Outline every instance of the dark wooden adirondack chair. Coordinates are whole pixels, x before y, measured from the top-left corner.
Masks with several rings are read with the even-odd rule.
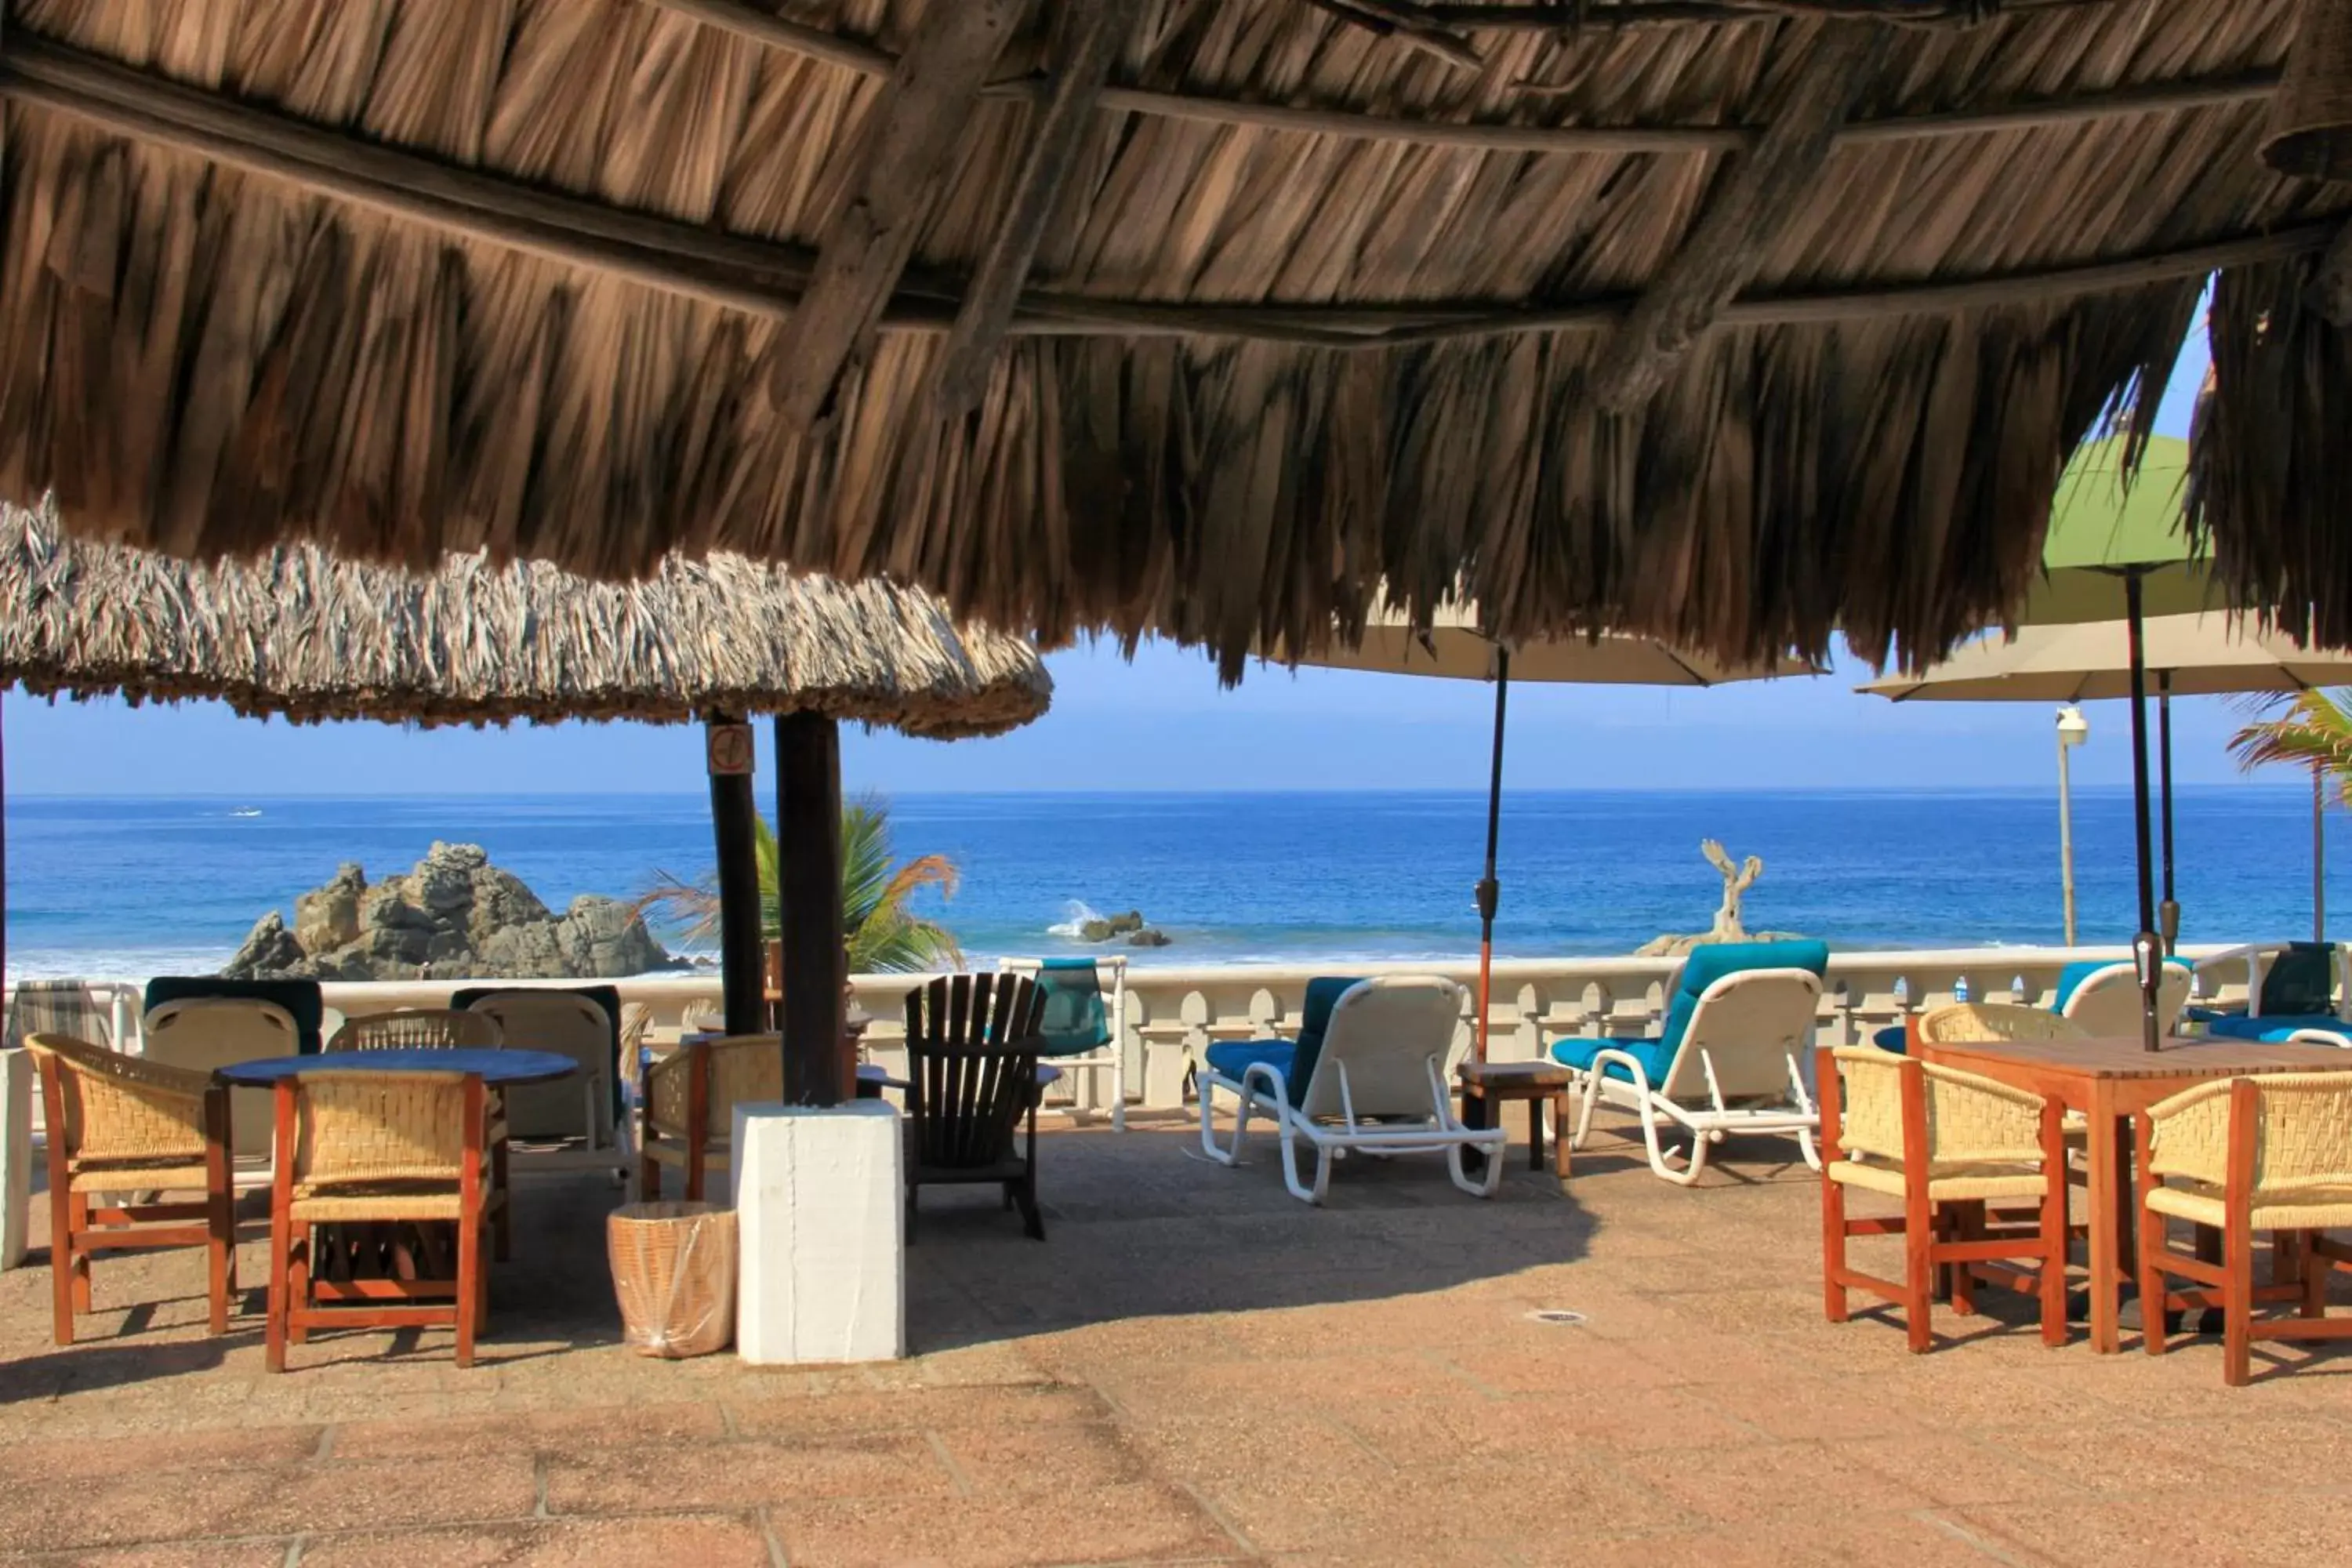
[[[1045,1238],[1035,1184],[1037,1053],[1045,997],[1027,977],[981,973],[943,977],[906,994],[906,1024],[908,1050],[907,1209],[907,1237],[915,1239],[918,1194],[924,1184],[1001,1184],[1008,1208],[1019,1205],[1029,1237]]]

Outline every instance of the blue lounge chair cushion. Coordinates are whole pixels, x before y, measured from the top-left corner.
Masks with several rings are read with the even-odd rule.
[[[258,1000],[282,1007],[289,1014],[297,1028],[297,1054],[316,1055],[322,1050],[324,1010],[320,983],[312,979],[237,980],[209,976],[157,976],[149,980],[142,999],[142,1015],[167,1001],[215,998]]]
[[[2049,1009],[2063,1015],[2075,993],[2088,978],[2096,973],[2120,965],[2129,967],[2129,960],[2090,960],[2070,963],[2061,970]],[[2165,960],[2168,964],[2188,971],[2192,967],[2178,956]]]
[[[1572,1037],[1558,1041],[1550,1050],[1555,1061],[1581,1071],[1590,1071],[1596,1056],[1604,1049],[1622,1052],[1639,1061],[1652,1089],[1660,1088],[1672,1066],[1674,1052],[1664,1038],[1601,1037]],[[1604,1076],[1627,1082],[1633,1082],[1633,1076],[1622,1063],[1612,1061],[1603,1068]]]
[[[1296,1042],[1274,1038],[1210,1044],[1203,1054],[1210,1068],[1222,1077],[1239,1084],[1249,1068],[1262,1063],[1283,1074],[1287,1084],[1297,1049]]]
[[[2322,1030],[2352,1037],[2352,1022],[2332,1014],[2283,1015],[2264,1015],[2259,1016],[2228,1016],[2212,1017],[2206,1025],[2211,1036],[2268,1043],[2279,1043],[2286,1041],[2299,1030]]]
[[[1877,1048],[1897,1054],[1907,1054],[1907,1025],[1897,1024],[1873,1032],[1872,1042]]]
[[[1302,1003],[1301,1027],[1296,1042],[1271,1038],[1212,1045],[1203,1054],[1211,1068],[1236,1082],[1253,1060],[1265,1060],[1284,1073],[1288,1100],[1295,1109],[1304,1101],[1335,1005],[1349,990],[1360,983],[1360,977],[1315,977],[1308,982]]]

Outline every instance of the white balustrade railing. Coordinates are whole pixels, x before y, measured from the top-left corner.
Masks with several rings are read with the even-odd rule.
[[[1465,963],[1274,966],[1130,966],[1127,972],[1126,1040],[1129,1087],[1146,1107],[1181,1106],[1192,1065],[1210,1043],[1296,1032],[1307,982],[1319,974],[1438,973],[1475,988],[1475,963]],[[2080,959],[2126,960],[2125,948],[2099,947],[1832,952],[1822,997],[1818,1039],[1826,1044],[1852,1044],[1913,1011],[1957,998],[2046,1005],[2064,964]],[[1490,1041],[1496,1059],[1534,1058],[1563,1037],[1643,1034],[1656,1025],[1677,960],[1618,957],[1496,962]],[[904,1064],[903,995],[926,975],[869,974],[852,978],[856,1004],[872,1018],[865,1038],[870,1058],[894,1070]],[[647,1006],[656,1031],[676,1030],[688,1009],[717,1009],[719,989],[715,973],[637,978],[614,982],[625,1000]],[[322,989],[331,1016],[445,1004],[459,981],[327,983]],[[2182,956],[2200,963],[2200,999],[2227,1002],[2245,996],[2247,965],[2229,961],[2237,949],[2210,944],[2182,949]],[[139,990],[132,983],[96,982],[111,999],[119,1044],[135,1050]],[[1471,1004],[1456,1034],[1456,1050],[1466,1049],[1472,1036]]]

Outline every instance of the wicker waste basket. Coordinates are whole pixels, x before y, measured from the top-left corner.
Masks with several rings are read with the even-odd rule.
[[[608,1254],[626,1343],[645,1355],[676,1359],[707,1354],[724,1349],[731,1341],[734,1328],[738,1233],[734,1211],[702,1203],[665,1202],[627,1205],[612,1213],[608,1222]]]

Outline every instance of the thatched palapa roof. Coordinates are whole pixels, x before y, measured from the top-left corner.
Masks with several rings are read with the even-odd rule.
[[[197,566],[161,554],[62,536],[53,515],[7,507],[0,520],[0,685],[80,697],[119,692],[134,700],[222,698],[241,712],[306,721],[352,718],[436,724],[584,719],[683,721],[717,710],[733,713],[808,710],[938,738],[1000,732],[1040,716],[1050,702],[1051,680],[1027,642],[954,621],[934,596],[877,581],[850,585],[792,575],[733,557],[666,563],[653,577],[620,586],[581,580],[540,563],[494,567],[478,555],[453,558],[430,575],[340,562],[310,545],[283,547],[250,563]]]
[[[1462,585],[1505,638],[1613,627],[1737,659],[1824,652],[1837,625],[1867,654],[1933,655],[2019,599],[2066,453],[2125,395],[2166,378],[2206,276],[2223,270],[2221,479],[2202,492],[2225,568],[2313,599],[2352,637],[2352,480],[2284,485],[2282,434],[2352,425],[2352,361],[2294,304],[2352,205],[2352,190],[2277,177],[2258,158],[2266,104],[2294,31],[2290,0],[9,0],[0,53],[8,176],[0,217],[0,490],[55,489],[74,527],[191,555],[259,550],[288,535],[421,565],[446,549],[522,554],[605,577],[646,572],[664,551],[724,549],[851,579],[884,572],[943,591],[959,611],[1056,638],[1095,626],[1210,643],[1229,661],[1359,623],[1380,582],[1418,615]],[[2248,381],[2280,360],[2326,373],[2272,380],[2261,421]]]

